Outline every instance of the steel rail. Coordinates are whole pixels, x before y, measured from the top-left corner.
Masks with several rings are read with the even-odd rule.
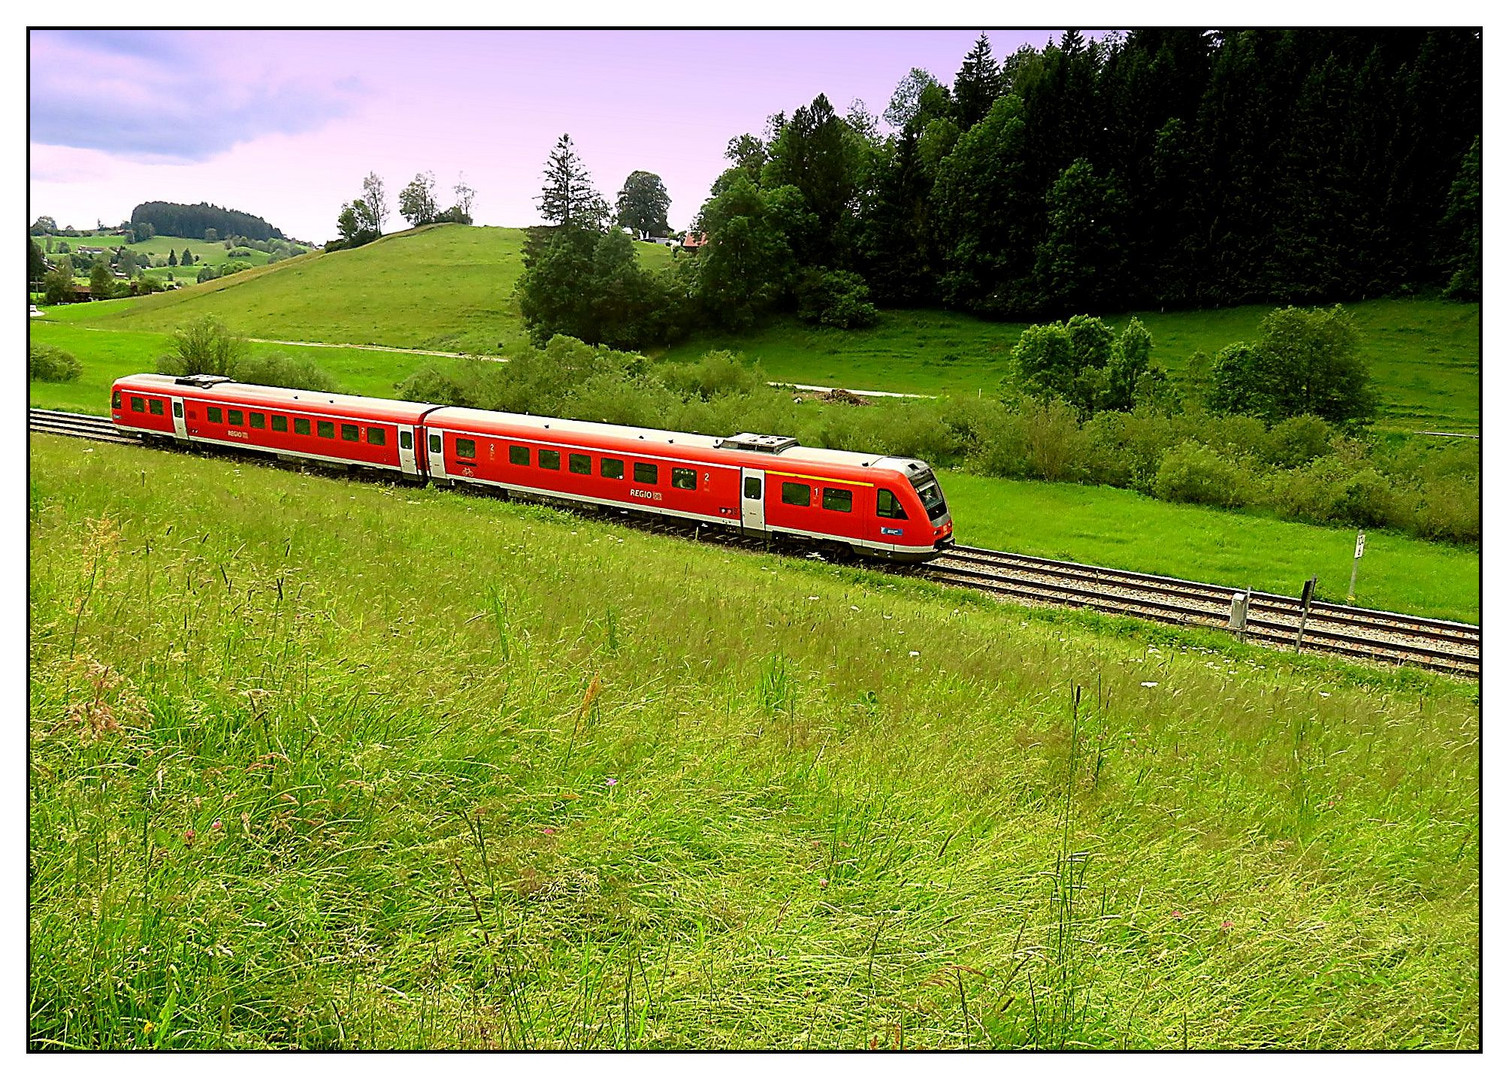
[[[1077,607],[1175,625],[1227,629],[1233,597],[1246,591],[1185,579],[960,545],[948,549],[931,563],[885,568],[897,573],[1027,603]],[[1395,665],[1403,663],[1461,676],[1480,677],[1480,629],[1472,624],[1313,601],[1305,619],[1302,644],[1306,650]],[[1277,648],[1296,649],[1301,603],[1294,597],[1253,591],[1243,635],[1246,640]],[[119,431],[108,417],[32,408],[28,417],[30,431],[130,445],[144,445],[140,436]],[[767,547],[764,541],[684,523],[656,519],[652,531],[703,539],[717,539],[742,547]]]

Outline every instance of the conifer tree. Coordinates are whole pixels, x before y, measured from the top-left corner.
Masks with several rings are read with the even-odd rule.
[[[545,168],[545,185],[536,201],[542,217],[550,224],[600,229],[607,216],[607,204],[593,186],[589,173],[575,152],[569,134],[563,134],[547,160]]]
[[[982,32],[965,58],[954,82],[954,97],[957,105],[961,127],[967,129],[985,116],[1002,90],[1001,68],[994,58],[986,35]]]

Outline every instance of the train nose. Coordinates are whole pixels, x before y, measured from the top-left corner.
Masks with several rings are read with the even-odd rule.
[[[934,528],[934,546],[937,551],[954,543],[952,535],[953,530],[951,518]]]

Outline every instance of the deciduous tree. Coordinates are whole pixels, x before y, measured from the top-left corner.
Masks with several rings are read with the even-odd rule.
[[[626,179],[616,198],[617,224],[633,230],[638,237],[665,236],[669,231],[667,217],[670,199],[662,180],[657,174],[635,169]]]

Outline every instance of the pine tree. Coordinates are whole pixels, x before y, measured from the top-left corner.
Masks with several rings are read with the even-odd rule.
[[[1000,66],[994,58],[986,35],[982,32],[965,58],[954,82],[954,92],[961,128],[967,129],[984,117],[1003,90],[1003,83]]]
[[[171,248],[168,260],[168,266],[178,266],[178,260],[175,251]]]
[[[552,225],[582,227],[600,229],[607,216],[607,204],[592,185],[590,175],[574,150],[569,134],[563,134],[548,158],[545,168],[545,185],[536,201],[542,217]]]

